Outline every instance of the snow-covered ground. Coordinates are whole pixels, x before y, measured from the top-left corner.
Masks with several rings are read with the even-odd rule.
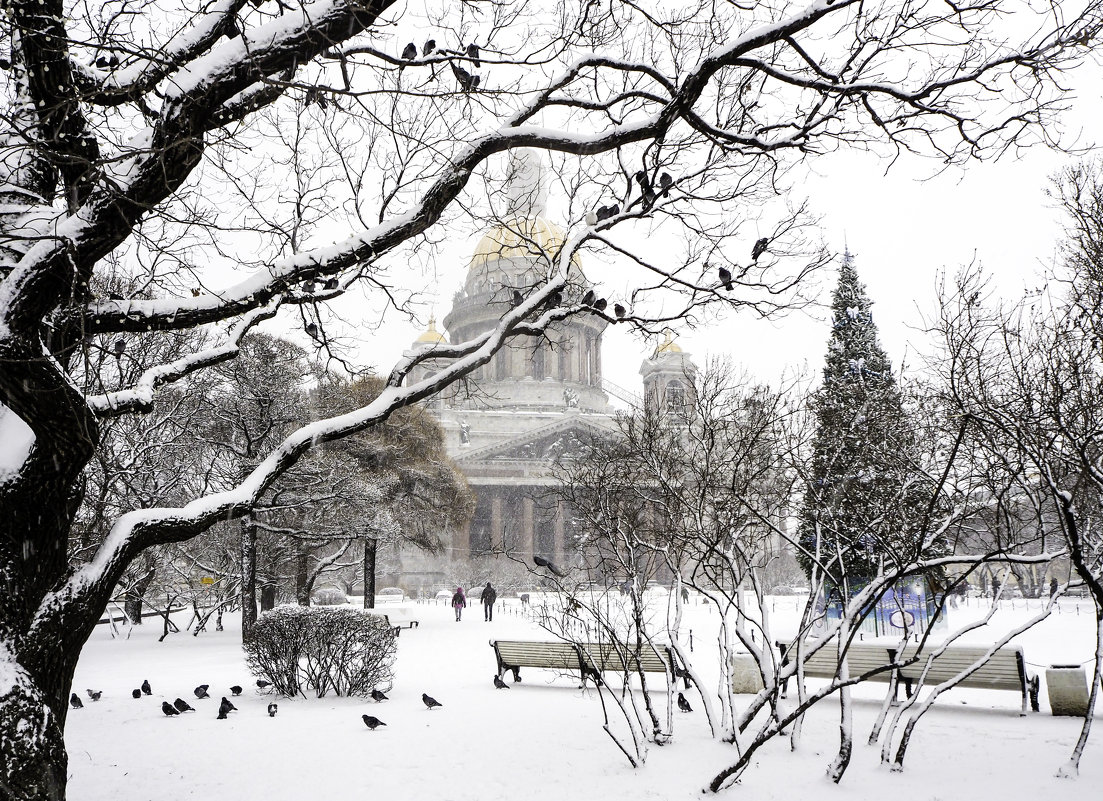
[[[85,700],[85,708],[70,711],[67,724],[71,801],[177,801],[181,799],[263,799],[267,801],[352,798],[448,801],[700,799],[707,780],[736,759],[735,748],[712,740],[703,713],[675,714],[673,742],[664,747],[651,746],[646,766],[634,771],[602,730],[602,710],[595,691],[548,671],[522,670],[523,682],[501,691],[492,687],[495,664],[490,638],[541,638],[544,634],[511,602],[499,603],[495,621],[485,624],[480,606],[472,605],[458,624],[447,605],[405,603],[401,608],[420,621],[420,628],[402,631],[391,700],[377,704],[360,698],[282,699],[259,693],[243,662],[236,618],[222,632],[174,634],[159,644],[160,622],[154,619],[115,638],[101,625],[86,646],[73,687]],[[1019,639],[1034,670],[1043,674],[1042,713],[1020,718],[1017,693],[955,689],[944,695],[917,727],[903,773],[892,773],[879,765],[880,748],[864,745],[885,685],[874,684],[855,689],[855,755],[840,787],[823,777],[837,747],[837,702],[825,700],[807,717],[800,749],[791,753],[787,740],[777,740],[758,753],[755,766],[722,797],[774,801],[838,798],[850,801],[994,799],[1097,799],[1103,783],[1103,726],[1098,722],[1076,780],[1054,778],[1080,733],[1080,720],[1050,716],[1044,683],[1044,665],[1088,661],[1093,649],[1090,604],[1063,600],[1062,611]],[[693,630],[696,661],[704,671],[716,617],[704,606],[691,606],[683,631]],[[972,636],[979,641],[1029,614],[1021,601],[1006,601],[987,632]],[[774,600],[775,635],[786,635],[795,627],[795,597]],[[229,720],[215,719],[219,700],[236,683],[246,688]],[[187,699],[198,711],[169,719],[161,713],[161,701]],[[980,613],[981,601],[955,611],[952,626]],[[360,721],[366,711],[388,724],[372,732]],[[130,692],[148,678],[154,695],[135,700]],[[210,683],[212,700],[196,701],[192,689]],[[426,691],[444,705],[428,712],[419,698]],[[103,689],[102,701],[89,703],[84,688]],[[280,705],[277,717],[269,718],[264,709],[272,699]]]

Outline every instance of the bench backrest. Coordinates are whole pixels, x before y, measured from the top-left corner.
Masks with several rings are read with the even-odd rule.
[[[578,651],[573,643],[558,641],[553,642],[523,641],[505,641],[499,640],[492,642],[502,662],[513,665],[577,671],[579,667]]]
[[[1021,689],[1024,685],[1022,648],[1008,647],[996,650],[991,658],[968,677],[960,682],[958,686],[986,689]],[[985,655],[989,649],[982,646],[952,646],[933,661],[925,679],[925,685],[939,684],[968,669]],[[908,660],[918,655],[918,661],[900,668],[900,676],[917,681],[922,674],[928,660],[928,655],[938,649],[928,645],[921,653],[914,644],[903,648],[898,661]]]
[[[609,670],[625,672],[673,672],[672,659],[669,646],[660,646],[661,650],[650,643],[645,643],[637,654],[634,648],[626,648],[622,643],[608,643],[592,644],[584,643],[579,645],[586,658],[588,664],[601,670]]]
[[[890,651],[886,646],[857,642],[851,644],[847,651],[848,674],[852,677],[889,665],[891,661]],[[837,647],[835,643],[829,641],[814,654],[805,658],[803,669],[805,674],[812,677],[831,678],[836,676],[839,666]],[[792,661],[796,656],[793,642],[778,641],[778,645],[786,648],[787,661]],[[885,670],[868,678],[873,681],[889,681],[891,671]]]
[[[634,672],[639,669],[648,672],[666,672],[673,667],[673,659],[669,647],[645,644],[637,658],[636,654],[619,643],[574,643],[562,641],[513,641],[497,640],[492,642],[502,663],[514,665],[578,671],[580,651],[588,667],[592,669]]]

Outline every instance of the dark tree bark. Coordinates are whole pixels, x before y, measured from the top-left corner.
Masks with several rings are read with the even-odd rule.
[[[377,539],[365,538],[363,566],[364,578],[364,608],[371,609],[375,608],[374,599],[376,588],[376,565]]]
[[[251,515],[247,515],[242,518],[241,546],[242,566],[241,598],[242,616],[242,631],[243,635],[251,631],[257,618],[256,575],[256,554],[257,530]]]
[[[126,593],[124,603],[124,613],[130,625],[141,625],[144,600],[144,594],[152,582],[156,571],[151,570],[132,584]]]
[[[295,566],[296,570],[295,577],[296,603],[301,606],[310,606],[310,592],[312,583],[309,576],[309,554],[304,550],[300,550],[296,555]]]
[[[277,588],[276,584],[270,581],[266,581],[260,588],[260,606],[261,612],[268,611],[274,608],[276,604],[277,592]]]

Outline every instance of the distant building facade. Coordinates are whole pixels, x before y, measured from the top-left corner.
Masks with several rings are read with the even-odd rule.
[[[426,404],[440,419],[449,456],[459,465],[476,497],[474,516],[466,529],[455,533],[450,547],[453,558],[477,557],[504,551],[528,561],[536,554],[566,566],[572,563],[565,511],[556,497],[551,467],[559,454],[574,452],[595,434],[611,434],[616,428],[608,391],[632,406],[642,399],[607,382],[602,375],[602,336],[609,322],[599,316],[579,314],[555,325],[540,339],[524,337],[509,343],[465,382],[451,387]],[[463,286],[443,322],[447,335],[437,330],[435,319],[407,353],[443,341],[464,341],[492,328],[512,303],[514,289],[525,295],[543,281],[548,257],[563,245],[565,232],[544,216],[539,167],[522,190],[512,189],[509,221],[488,231],[475,247]],[[644,397],[662,397],[675,404],[684,401],[691,361],[669,336],[642,365]],[[432,561],[416,554],[403,554],[400,582],[433,584]],[[587,288],[581,281],[569,289],[580,298]],[[416,382],[432,365],[412,371],[410,379]]]

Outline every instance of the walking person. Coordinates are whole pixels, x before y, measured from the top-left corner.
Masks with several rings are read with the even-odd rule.
[[[466,596],[465,595],[462,587],[458,587],[452,597],[452,605],[455,611],[455,618],[456,622],[460,622],[461,619],[462,609],[467,606]]]
[[[488,581],[481,594],[481,601],[484,606],[484,622],[491,622],[493,618],[493,606],[496,600],[497,595],[496,591]]]

